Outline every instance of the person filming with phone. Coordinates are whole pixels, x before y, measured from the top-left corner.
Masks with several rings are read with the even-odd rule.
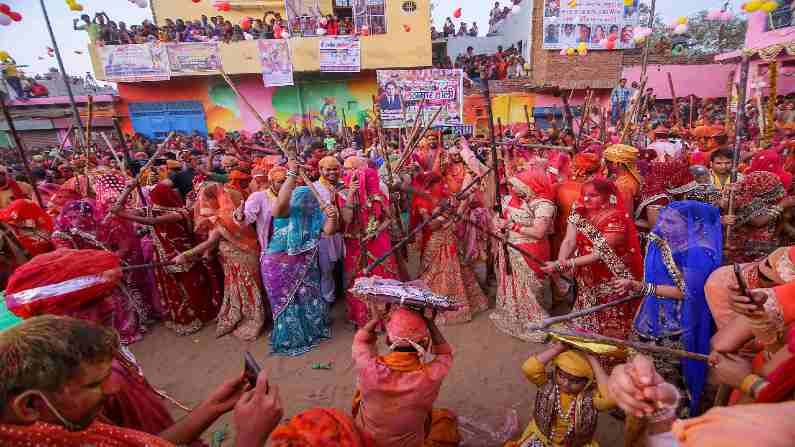
[[[235,442],[236,447],[262,447],[283,416],[278,387],[268,384],[267,372],[260,373],[253,388],[243,373],[223,383],[185,417],[159,433],[148,433],[110,423],[104,412],[106,403],[121,389],[113,377],[113,361],[119,349],[118,335],[112,330],[84,320],[49,315],[31,318],[0,333],[0,418],[0,446],[39,445],[62,447],[93,445],[128,447],[167,447],[192,443],[223,414],[234,410]]]

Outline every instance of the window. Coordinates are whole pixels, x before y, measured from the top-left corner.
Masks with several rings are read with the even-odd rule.
[[[359,32],[366,26],[370,34],[385,34],[387,31],[387,27],[385,15],[385,0],[354,0],[354,4],[353,8],[354,14],[356,31]]]
[[[416,2],[412,0],[407,0],[409,1],[404,1],[402,5],[402,10],[407,13],[412,13],[416,11],[417,7],[417,6]]]
[[[792,0],[787,0],[783,2],[779,2],[780,6],[771,13],[769,23],[768,25],[771,30],[793,26],[792,20],[793,22]]]

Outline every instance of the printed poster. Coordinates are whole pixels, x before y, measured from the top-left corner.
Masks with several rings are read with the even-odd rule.
[[[286,86],[294,84],[293,73],[293,67],[291,61],[288,41],[283,39],[260,39],[258,44],[262,69],[262,75],[264,86],[269,87]]]
[[[172,76],[177,76],[192,75],[218,72],[221,67],[221,62],[218,50],[218,42],[198,42],[196,43],[173,43],[167,44],[169,63]]]
[[[158,43],[105,46],[97,48],[105,74],[106,81],[115,82],[161,81],[170,79],[169,59],[166,46]]]
[[[422,111],[424,124],[432,118],[439,108],[443,108],[432,127],[461,127],[463,123],[463,71],[459,69],[425,69],[423,70],[377,70],[377,78],[379,95],[378,100],[381,121],[384,128],[412,127],[417,120],[423,98],[425,102]]]
[[[326,37],[320,39],[320,72],[360,72],[361,68],[361,57],[360,42],[358,37]]]
[[[617,36],[615,49],[627,49],[634,48],[633,34],[634,28],[638,26],[639,12],[639,0],[633,0],[631,5],[627,5],[624,0],[578,0],[574,3],[567,0],[544,0],[543,37],[543,48],[549,50],[578,47],[581,42],[586,42],[588,49],[596,50],[606,49],[599,43],[613,33]]]

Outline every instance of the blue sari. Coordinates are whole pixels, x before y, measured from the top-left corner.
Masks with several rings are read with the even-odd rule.
[[[721,265],[723,242],[719,211],[716,207],[695,201],[673,202],[660,212],[655,228],[649,236],[649,242],[644,264],[644,280],[648,283],[678,287],[683,292],[684,298],[679,300],[648,295],[644,298],[635,320],[635,329],[641,336],[663,343],[672,341],[680,343],[682,349],[702,354],[710,354],[710,339],[714,331],[713,319],[705,298],[704,285],[710,274]],[[708,365],[704,362],[684,358],[680,364],[681,374],[690,397],[690,415],[698,415],[701,403],[701,396],[706,383]]]
[[[306,353],[323,341],[331,337],[328,303],[322,298],[318,257],[318,246],[325,216],[309,188],[304,186],[296,188],[291,196],[289,217],[273,219],[273,234],[261,261],[263,281],[272,310],[274,325],[271,335],[272,354],[295,356]]]

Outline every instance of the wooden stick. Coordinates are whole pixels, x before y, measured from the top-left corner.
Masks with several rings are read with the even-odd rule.
[[[668,72],[667,75],[669,87],[672,97],[673,105],[672,112],[674,117],[673,122],[674,126],[678,122],[679,118],[679,114],[678,99],[675,92],[674,85],[672,78],[671,72]]]
[[[725,129],[729,130],[731,123],[731,115],[730,110],[731,102],[733,95],[734,84],[734,80],[736,73],[733,69],[729,74],[727,86],[726,114],[725,121]]]
[[[406,152],[401,159],[395,172],[399,172],[410,157],[419,143],[428,131],[435,121],[441,112],[444,106],[438,108],[436,112],[432,118],[427,124],[417,138],[410,145]]]
[[[329,204],[322,197],[319,192],[303,170],[299,170],[299,174],[302,179],[320,205],[321,209],[325,209]]]
[[[594,306],[589,308],[559,316],[544,319],[540,324],[528,327],[530,331],[537,331],[556,324],[576,319],[580,317],[589,315],[600,311],[606,309],[639,299],[644,297],[641,295],[634,295],[611,302]]]
[[[586,97],[578,131],[575,142],[575,149],[579,151],[581,141],[584,133],[585,127],[590,117],[590,113],[591,103],[593,96],[594,91],[589,89],[586,95]]]
[[[124,166],[119,158],[117,153],[113,147],[112,143],[104,132],[99,132],[111,152],[114,158],[123,174],[128,175],[124,167]]]
[[[2,109],[2,113],[12,135],[16,147],[23,164],[23,167],[30,182],[33,190],[34,196],[39,205],[42,209],[46,209],[37,187],[37,180],[33,175],[20,137],[16,129],[14,122],[4,101],[5,100],[0,99],[0,106]],[[10,174],[6,172],[6,176],[10,176]]]
[[[172,261],[166,261],[164,262],[160,262],[144,264],[134,265],[127,266],[121,267],[121,271],[124,272],[133,270],[137,270],[148,269],[167,266],[176,265],[176,263]]]
[[[90,153],[92,144],[92,130],[94,110],[94,103],[92,95],[88,95],[87,107],[88,113],[88,118],[86,127],[85,146],[86,144],[85,151],[86,154]]]
[[[412,130],[410,134],[407,139],[407,143],[406,143],[409,147],[413,144],[415,139],[419,140],[420,138],[416,138],[420,127],[423,119],[423,112],[425,107],[426,101],[424,97],[420,103],[417,114],[415,117],[415,122],[413,125]]]
[[[740,69],[740,89],[738,93],[738,109],[736,114],[734,142],[734,151],[732,163],[731,180],[732,184],[737,182],[738,178],[738,167],[740,160],[742,130],[745,126],[745,105],[746,93],[750,63],[748,57],[743,56]],[[729,192],[729,215],[734,215],[734,190],[732,187]],[[725,244],[728,248],[731,235],[732,225],[726,225]],[[730,110],[727,107],[727,116]]]
[[[709,356],[707,355],[681,350],[662,347],[651,344],[615,338],[592,333],[585,333],[556,329],[545,328],[538,331],[568,337],[588,339],[592,341],[611,345],[619,347],[631,348],[636,350],[668,355],[679,358],[686,358],[705,362],[709,362]]]
[[[448,199],[442,203],[437,211],[436,211],[424,221],[418,225],[404,238],[396,244],[394,244],[390,250],[372,263],[365,269],[364,276],[369,276],[375,268],[387,260],[392,255],[408,242],[412,237],[435,219],[445,213],[447,209],[451,206],[452,201]],[[487,168],[484,173],[475,178],[458,193],[452,198],[455,200],[461,200],[470,189],[477,184],[495,168],[493,166]]]
[[[689,121],[689,128],[692,129],[693,127],[694,114],[695,102],[695,95],[691,94],[690,97]]]

